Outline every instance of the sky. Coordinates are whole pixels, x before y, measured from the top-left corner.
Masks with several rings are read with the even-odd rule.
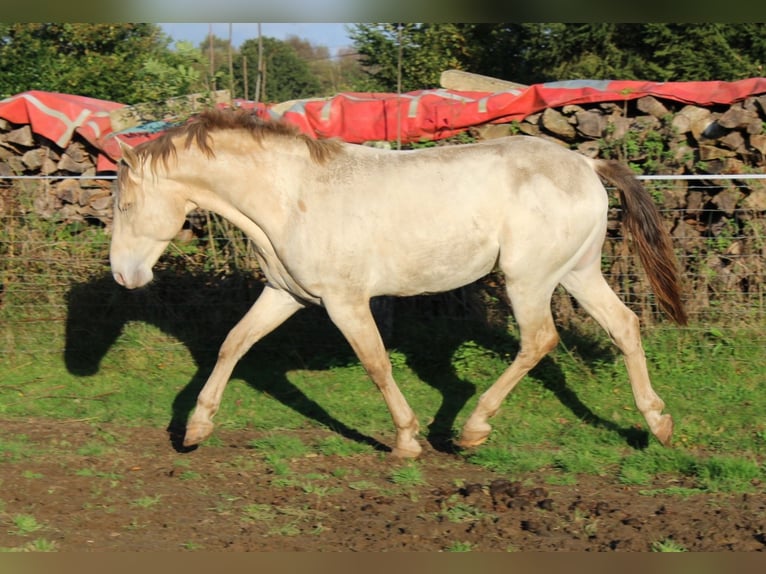
[[[261,35],[283,40],[292,35],[308,40],[311,44],[325,46],[329,49],[331,55],[336,55],[339,49],[353,46],[347,34],[347,28],[351,24],[341,23],[278,23],[269,22],[261,24]],[[229,23],[159,23],[162,29],[175,41],[190,41],[196,46],[206,39],[211,26],[213,34],[220,38],[227,39],[229,35]],[[232,43],[236,48],[246,40],[258,38],[258,23],[248,23],[236,22],[231,24]]]

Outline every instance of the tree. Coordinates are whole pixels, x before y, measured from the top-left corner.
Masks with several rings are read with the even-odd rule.
[[[229,58],[236,59],[238,56],[238,52],[230,44],[229,40],[220,38],[214,35],[208,35],[204,41],[200,43],[199,47],[202,57],[197,69],[201,72],[202,77],[205,78],[206,87],[210,90],[222,90],[227,89],[231,90],[233,87],[232,77],[229,69]]]
[[[39,90],[75,94],[130,104],[143,101],[148,97],[165,97],[178,94],[174,90],[189,90],[195,83],[195,79],[184,62],[184,54],[172,53],[168,47],[169,40],[156,24],[120,24],[108,23],[86,24],[64,23],[43,23],[21,24],[0,24],[0,95],[6,97],[29,90]],[[166,82],[169,88],[163,88],[159,81]]]
[[[376,91],[391,91],[396,89],[400,64],[402,89],[406,91],[437,86],[441,70],[455,68],[527,84],[570,79],[638,79],[656,81],[732,80],[762,75],[766,61],[766,24],[753,23],[741,24],[706,23],[697,24],[539,23],[508,23],[470,24],[357,24],[350,34],[361,57],[366,76],[358,88]]]
[[[305,62],[310,72],[317,80],[320,87],[317,96],[328,96],[338,92],[338,71],[336,63],[330,55],[329,47],[311,44],[308,40],[293,35],[288,37],[285,42],[293,48],[300,59]]]
[[[401,24],[379,23],[377,24],[357,24],[351,31],[350,35],[361,58],[361,63],[366,73],[366,78],[356,87],[361,91],[410,91],[438,86],[440,72],[448,68],[461,68],[467,44],[462,24]]]
[[[322,90],[317,78],[311,71],[307,63],[299,57],[294,47],[289,44],[270,37],[262,37],[263,52],[262,56],[263,66],[261,78],[262,95],[259,99],[266,102],[277,102],[319,96]],[[258,39],[249,39],[242,44],[234,64],[235,91],[239,94],[244,94],[244,61],[246,64],[248,89],[250,98],[254,99],[254,90],[258,73],[259,51]]]
[[[139,101],[150,102],[163,100],[173,97],[201,91],[204,87],[203,76],[199,69],[202,61],[202,53],[189,42],[181,42],[176,45],[176,50],[164,58],[150,57],[145,60],[138,74],[139,80],[136,90],[136,97]]]

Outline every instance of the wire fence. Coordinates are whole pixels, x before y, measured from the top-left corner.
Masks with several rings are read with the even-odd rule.
[[[253,247],[240,231],[214,213],[196,212],[190,215],[182,233],[172,243],[156,267],[174,280],[160,281],[142,298],[122,299],[121,290],[110,277],[108,263],[110,221],[79,215],[39,212],[40,196],[50,193],[50,183],[58,177],[18,176],[0,179],[0,353],[64,353],[74,313],[115,314],[115,305],[156,305],[156,313],[182,318],[209,313],[208,321],[222,323],[230,327],[256,297],[263,280],[253,257]],[[766,206],[755,201],[766,192],[766,175],[756,174],[684,176],[641,176],[655,199],[671,231],[682,274],[685,303],[694,329],[709,329],[714,326],[762,325],[766,316]],[[641,318],[645,325],[671,328],[656,309],[654,296],[636,257],[621,232],[619,204],[614,193],[610,193],[613,202],[602,258],[604,274],[617,293]],[[503,278],[495,273],[474,285],[427,300],[415,299],[409,306],[427,305],[456,318],[476,320],[496,311],[488,308],[504,299]],[[558,324],[582,320],[586,316],[562,290],[553,299]],[[27,337],[32,325],[42,325],[53,334],[48,341],[37,332]],[[114,177],[95,177],[87,178],[110,186]],[[122,318],[140,320],[145,317],[135,309]]]

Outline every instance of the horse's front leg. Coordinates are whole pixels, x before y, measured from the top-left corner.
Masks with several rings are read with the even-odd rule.
[[[333,322],[341,331],[352,347],[370,377],[382,393],[396,428],[397,434],[392,454],[401,458],[416,458],[423,449],[416,438],[420,426],[416,417],[393,378],[391,363],[370,309],[368,300],[351,303],[345,301],[324,299],[323,302]]]
[[[220,405],[223,392],[235,366],[241,357],[260,339],[276,328],[304,305],[287,293],[267,286],[252,307],[229,333],[220,349],[217,361],[212,372],[198,396],[196,407],[193,414],[186,427],[184,446],[196,445],[212,434],[213,426],[212,419]]]

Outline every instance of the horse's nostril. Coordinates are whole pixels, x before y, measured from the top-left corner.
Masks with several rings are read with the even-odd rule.
[[[118,272],[116,272],[112,274],[114,278],[117,283],[122,286],[125,286],[125,282],[124,278],[122,274]]]

